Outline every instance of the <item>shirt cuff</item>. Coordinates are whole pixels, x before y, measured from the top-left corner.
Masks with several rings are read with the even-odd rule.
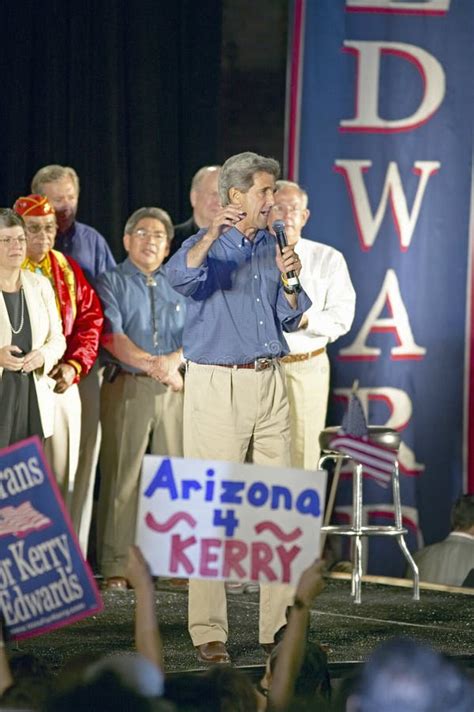
[[[82,371],[82,367],[81,366],[78,362],[73,359],[69,359],[65,362],[68,364],[74,367],[78,375],[81,375]]]

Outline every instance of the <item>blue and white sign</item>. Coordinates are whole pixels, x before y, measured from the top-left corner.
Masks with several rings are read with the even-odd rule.
[[[39,439],[34,437],[0,451],[0,607],[10,639],[18,639],[34,636],[71,623],[102,610],[102,602],[90,570],[83,557],[56,483],[44,459]]]
[[[324,471],[313,472],[217,461],[160,457],[148,455],[144,457],[137,527],[137,542],[155,575],[219,580],[250,581],[297,584],[301,572],[320,556],[320,534],[325,496],[326,475]]]

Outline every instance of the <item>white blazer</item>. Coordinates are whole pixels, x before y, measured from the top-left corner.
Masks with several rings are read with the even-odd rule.
[[[55,381],[47,375],[66,350],[66,341],[62,331],[62,326],[56,305],[54,292],[49,280],[41,275],[25,270],[21,270],[21,284],[23,288],[31,326],[32,338],[32,350],[39,350],[44,356],[44,367],[33,372],[33,374],[44,437],[49,437],[53,434],[55,400],[54,393]],[[12,334],[8,314],[3,296],[0,291],[0,348],[12,343]],[[0,366],[0,380],[4,369]]]

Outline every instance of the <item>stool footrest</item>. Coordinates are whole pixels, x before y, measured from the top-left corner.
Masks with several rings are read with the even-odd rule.
[[[407,529],[394,526],[374,526],[362,526],[359,530],[349,525],[331,525],[321,527],[321,531],[330,535],[357,536],[369,536],[373,535],[382,536],[395,536],[407,534]]]

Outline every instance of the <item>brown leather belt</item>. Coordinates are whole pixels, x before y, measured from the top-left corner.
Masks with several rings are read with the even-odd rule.
[[[212,366],[218,366],[235,369],[251,369],[256,371],[260,371],[265,370],[272,367],[278,360],[270,358],[258,358],[251,362],[246,363],[242,364],[205,364]]]
[[[281,358],[282,363],[292,363],[309,360],[317,356],[322,354],[326,351],[326,347],[324,347],[311,352],[300,353],[294,354],[289,354]]]

